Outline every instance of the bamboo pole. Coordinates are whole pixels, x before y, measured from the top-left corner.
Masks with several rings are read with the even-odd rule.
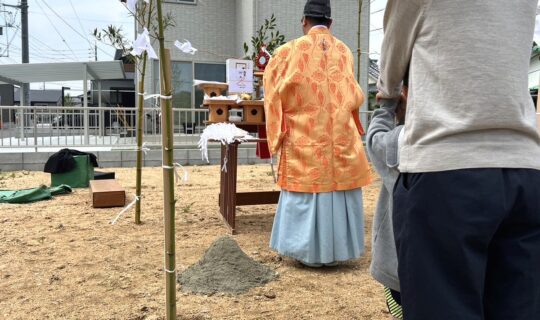
[[[145,71],[147,59],[147,55],[145,51],[143,59],[143,70],[141,73],[141,78],[139,82],[139,91],[138,102],[137,127],[137,149],[136,172],[136,196],[135,221],[136,224],[141,224],[141,205],[142,197],[141,199],[142,179],[142,163],[143,153],[142,149],[143,139],[143,116],[144,108],[143,110],[144,98],[142,94],[144,91],[144,85]]]
[[[361,34],[362,12],[363,0],[359,0],[359,5],[358,22],[357,43],[357,82],[360,83],[361,63]]]
[[[176,282],[175,239],[175,208],[174,185],[173,152],[172,101],[170,98],[161,100],[162,124],[162,138],[164,201],[165,257],[166,297],[166,319],[171,320],[176,319]],[[161,81],[161,95],[165,97],[171,97],[173,93],[171,83],[171,74],[170,51],[165,49],[164,40],[164,33],[162,9],[162,0],[157,0],[157,8],[159,28],[159,42]]]
[[[138,107],[137,120],[137,149],[136,172],[136,192],[135,223],[137,224],[141,224],[141,206],[142,172],[143,152],[142,147],[144,130],[143,132],[144,117],[144,98],[143,94],[145,91],[145,79],[148,56],[147,52],[145,50],[142,60],[143,64],[139,84]],[[150,0],[148,8],[148,12],[147,29],[150,29],[150,26],[153,8],[152,9],[153,0]]]

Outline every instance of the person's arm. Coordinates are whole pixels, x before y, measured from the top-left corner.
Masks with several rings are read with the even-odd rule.
[[[381,100],[381,107],[374,112],[367,134],[366,145],[368,154],[373,164],[380,173],[389,168],[395,168],[399,165],[398,152],[398,146],[399,134],[404,126],[395,126],[395,110],[397,106],[397,100],[386,100]]]
[[[279,49],[270,61],[265,69],[264,76],[264,105],[267,134],[267,138],[269,149],[272,154],[278,153],[287,130],[283,115],[282,103],[280,95],[280,89],[282,85],[283,75],[283,59],[279,54]]]
[[[365,99],[364,94],[360,86],[357,81],[353,79],[351,85],[351,90],[354,96],[354,101],[352,105],[354,110],[351,110],[352,116],[358,131],[361,136],[365,136],[365,131],[361,123],[359,116],[359,110]],[[353,76],[355,74],[354,65],[354,58],[350,50],[348,56],[348,64]]]
[[[377,86],[382,99],[398,99],[401,93],[401,84],[405,74],[409,66],[415,41],[422,22],[427,0],[388,0],[384,18],[384,38],[381,51],[380,71],[380,75]]]

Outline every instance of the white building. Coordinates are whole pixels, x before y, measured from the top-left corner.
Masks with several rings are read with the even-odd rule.
[[[197,108],[202,104],[203,94],[192,86],[194,79],[216,81],[225,81],[225,60],[229,58],[244,58],[243,45],[245,41],[249,45],[252,36],[267,17],[275,14],[278,31],[285,35],[287,41],[302,35],[301,20],[305,1],[275,0],[268,1],[260,0],[165,0],[164,5],[164,13],[171,12],[177,26],[166,30],[166,47],[171,49],[175,108]],[[332,27],[334,34],[348,45],[356,56],[359,0],[333,0],[332,5],[334,23]],[[147,72],[146,92],[157,92],[159,87],[159,63],[153,60]],[[198,51],[195,55],[185,54],[176,49],[173,45],[174,40],[182,40],[187,38]],[[369,1],[364,1],[366,16],[363,29],[369,28]],[[367,60],[364,68],[368,73]],[[367,46],[361,50],[368,52]],[[367,93],[367,82],[364,89]]]

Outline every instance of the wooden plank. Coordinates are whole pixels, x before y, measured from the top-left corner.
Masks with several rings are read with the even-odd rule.
[[[238,103],[239,106],[264,106],[264,100],[243,100]]]
[[[236,230],[231,226],[223,214],[220,214],[219,217],[220,219],[224,224],[229,231],[231,235],[235,235],[236,234]]]
[[[203,105],[209,105],[207,106],[218,105],[237,106],[237,102],[236,100],[222,99],[207,99],[203,100]]]
[[[235,220],[236,200],[235,196],[236,184],[236,152],[238,144],[234,143],[229,145],[221,145],[221,169],[226,164],[227,170],[221,170],[219,204],[221,217],[232,234],[235,234]],[[225,157],[227,161],[225,164]]]
[[[239,206],[256,205],[277,204],[280,196],[280,191],[264,191],[262,192],[246,192],[236,193],[236,205]]]
[[[234,124],[238,127],[245,126],[264,126],[267,124],[264,122],[243,122],[245,121],[239,122],[234,122],[224,121],[220,122],[214,121],[204,121],[204,124],[209,125],[219,123],[230,123]]]
[[[92,206],[95,208],[100,208],[121,207],[125,205],[125,190],[119,184],[116,180],[91,180],[90,183],[90,194],[92,202]]]

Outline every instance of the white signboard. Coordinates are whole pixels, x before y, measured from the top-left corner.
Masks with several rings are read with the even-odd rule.
[[[229,86],[228,90],[229,94],[243,93],[247,93],[252,94],[254,91],[254,81],[253,77],[254,65],[253,61],[249,60],[228,59],[226,62],[226,74],[227,82]]]

